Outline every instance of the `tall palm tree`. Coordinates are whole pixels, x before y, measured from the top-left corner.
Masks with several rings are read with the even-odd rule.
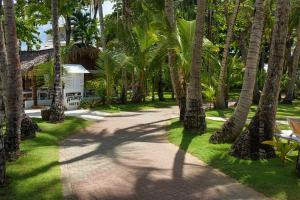
[[[291,69],[289,72],[289,76],[288,87],[287,95],[283,102],[289,104],[290,104],[293,102],[294,96],[295,85],[297,78],[300,54],[300,21],[299,19],[297,30],[297,41],[296,46],[293,53],[293,59]]]
[[[217,94],[216,98],[215,107],[219,109],[225,109],[227,106],[226,97],[227,83],[226,78],[227,80],[227,65],[229,53],[230,48],[233,35],[233,31],[236,20],[238,13],[240,5],[240,0],[236,0],[235,5],[235,7],[232,15],[229,21],[228,28],[225,45],[224,48],[223,55],[221,63],[221,69],[219,79]]]
[[[5,72],[7,63],[6,56],[5,42],[4,38],[3,25],[2,1],[3,0],[0,0],[0,185],[4,185],[6,178],[6,159],[4,143],[4,136],[3,129],[5,121],[5,115],[4,96],[4,84]]]
[[[49,120],[53,122],[59,122],[64,120],[64,113],[63,98],[62,83],[61,74],[62,72],[61,67],[60,46],[59,30],[58,19],[59,18],[58,11],[58,0],[52,0],[51,2],[52,22],[53,36],[54,58],[54,89],[52,103],[50,111],[50,116]]]
[[[203,44],[205,24],[205,16],[206,0],[197,0],[197,7],[196,26],[194,44],[191,68],[189,82],[187,88],[186,110],[184,122],[184,126],[185,130],[188,130],[194,132],[204,132],[206,129],[205,111],[203,107],[202,92],[201,83],[200,70],[202,62],[202,58]]]
[[[98,4],[99,16],[100,26],[101,38],[101,42],[102,50],[104,53],[105,54],[107,50],[106,45],[105,25],[103,10],[103,4],[104,0],[99,0]],[[108,62],[106,56],[104,58],[104,67],[106,78],[106,102],[107,104],[111,104],[112,102],[112,88],[113,90],[112,83],[112,77],[110,76]]]
[[[6,43],[7,61],[6,97],[7,99],[6,103],[7,127],[6,148],[8,159],[13,160],[17,159],[20,153],[19,145],[20,143],[20,133],[21,123],[22,115],[21,117],[22,109],[22,82],[19,53],[18,42],[16,30],[16,23],[14,9],[14,0],[3,0],[4,12],[4,23]]]
[[[256,0],[256,6],[254,20],[251,33],[250,40],[246,62],[246,69],[244,75],[244,80],[238,104],[233,114],[229,120],[225,123],[220,131],[211,136],[210,142],[215,143],[220,143],[233,142],[241,132],[246,122],[250,107],[252,103],[253,93],[255,85],[256,80],[257,68],[259,61],[260,50],[263,32],[264,26],[265,15],[264,4],[265,0]]]
[[[176,52],[174,48],[170,47],[169,46],[168,55],[168,64],[170,73],[171,83],[172,81],[173,90],[176,96],[176,98],[180,108],[180,120],[183,121],[184,119],[186,107],[186,99],[185,90],[180,83],[179,75],[179,71],[176,66]],[[165,0],[165,14],[167,18],[168,24],[171,34],[175,34],[176,30],[176,21],[174,0]]]
[[[130,20],[131,16],[130,1],[128,0],[122,0],[123,18],[123,22],[124,30],[130,35],[132,34],[128,33],[131,31],[131,25]],[[126,67],[125,65],[122,69],[122,88],[121,95],[120,99],[121,103],[126,104],[127,102],[127,92],[128,88],[127,71]],[[125,48],[127,48],[126,46]]]
[[[252,119],[249,125],[235,142],[231,150],[231,154],[239,158],[248,159],[257,159],[272,158],[275,156],[274,149],[267,145],[263,145],[262,142],[266,140],[272,140],[275,129],[276,121],[276,114],[278,103],[278,98],[280,90],[280,86],[283,70],[284,61],[288,28],[288,24],[290,8],[290,0],[277,0],[277,6],[276,21],[274,25],[272,37],[271,48],[269,59],[267,78],[266,78],[263,91],[256,114]]]

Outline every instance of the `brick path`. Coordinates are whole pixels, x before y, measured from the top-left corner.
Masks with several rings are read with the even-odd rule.
[[[194,157],[181,151],[175,146],[167,142],[166,137],[166,125],[171,118],[177,117],[177,108],[168,109],[152,110],[135,113],[124,113],[108,117],[101,121],[84,130],[80,133],[64,141],[61,146],[60,154],[60,158],[65,199],[71,199],[92,200],[96,199],[103,200],[132,200],[136,199],[143,200],[192,200],[196,199],[203,200],[207,199],[211,200],[258,199],[265,199],[265,197],[251,189],[244,186],[220,172],[206,165]]]

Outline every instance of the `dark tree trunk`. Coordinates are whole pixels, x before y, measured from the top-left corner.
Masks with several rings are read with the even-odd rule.
[[[143,101],[145,98],[145,87],[144,89],[145,81],[145,75],[143,70],[141,70],[139,79],[137,83],[135,83],[135,89],[133,93],[132,102],[135,103],[139,103],[143,102]]]
[[[296,166],[296,171],[299,177],[300,175],[300,147],[298,147],[298,154]]]
[[[163,101],[165,100],[164,95],[164,87],[163,76],[162,67],[159,71],[158,78],[158,93],[159,101]]]
[[[259,102],[261,95],[261,91],[259,89],[258,80],[256,80],[255,83],[255,85],[253,93],[253,98],[252,103],[256,105],[260,104],[259,103]]]
[[[287,90],[286,97],[283,101],[283,103],[290,104],[292,104],[293,101],[295,96],[295,86],[297,78],[298,72],[299,63],[300,53],[300,21],[297,28],[297,41],[296,46],[294,50],[291,63],[289,63],[288,70],[288,76],[289,78]]]
[[[65,30],[66,34],[66,45],[69,45],[71,41],[72,28],[71,25],[71,20],[70,16],[67,15],[65,18],[66,20]]]
[[[244,159],[251,159],[255,160],[260,159],[267,159],[275,157],[274,149],[271,146],[262,144],[263,141],[269,140],[273,140],[273,135],[275,130],[276,120],[276,116],[278,101],[278,97],[280,89],[280,85],[283,69],[287,35],[290,6],[290,0],[278,0],[277,7],[276,20],[273,31],[270,56],[269,61],[267,78],[265,82],[263,91],[257,111],[255,115],[252,119],[249,126],[244,131],[236,141],[232,147],[231,154],[236,157]]]
[[[38,105],[37,89],[36,83],[37,84],[36,80],[36,76],[34,74],[31,79],[32,83],[32,95],[33,103],[33,107],[37,107]]]
[[[122,85],[121,98],[121,102],[122,104],[126,104],[127,102],[127,91],[128,89],[127,72],[126,68],[123,68],[122,71]]]
[[[3,128],[5,125],[5,108],[4,97],[6,77],[7,60],[6,53],[4,37],[3,26],[2,21],[1,19],[3,15],[2,10],[2,0],[0,0],[0,186],[6,183],[6,156],[4,142],[4,135]]]
[[[155,101],[155,78],[153,75],[152,82],[152,101]]]

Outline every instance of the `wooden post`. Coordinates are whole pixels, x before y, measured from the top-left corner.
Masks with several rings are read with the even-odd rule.
[[[32,80],[31,84],[32,82],[31,86],[32,84],[32,92],[33,106],[36,107],[38,106],[37,92],[36,81],[36,77],[33,73],[31,80]]]

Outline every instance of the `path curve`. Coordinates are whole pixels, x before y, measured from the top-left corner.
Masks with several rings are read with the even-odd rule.
[[[130,113],[122,113],[106,117],[101,121],[94,124],[80,133],[66,140],[61,144],[60,155],[64,195],[66,199],[95,200],[132,200],[136,199],[141,200],[206,200],[262,199],[266,199],[264,196],[230,178],[217,170],[213,169],[189,154],[184,153],[175,146],[167,142],[166,129],[170,119],[178,116],[178,112],[176,107],[152,110]]]

